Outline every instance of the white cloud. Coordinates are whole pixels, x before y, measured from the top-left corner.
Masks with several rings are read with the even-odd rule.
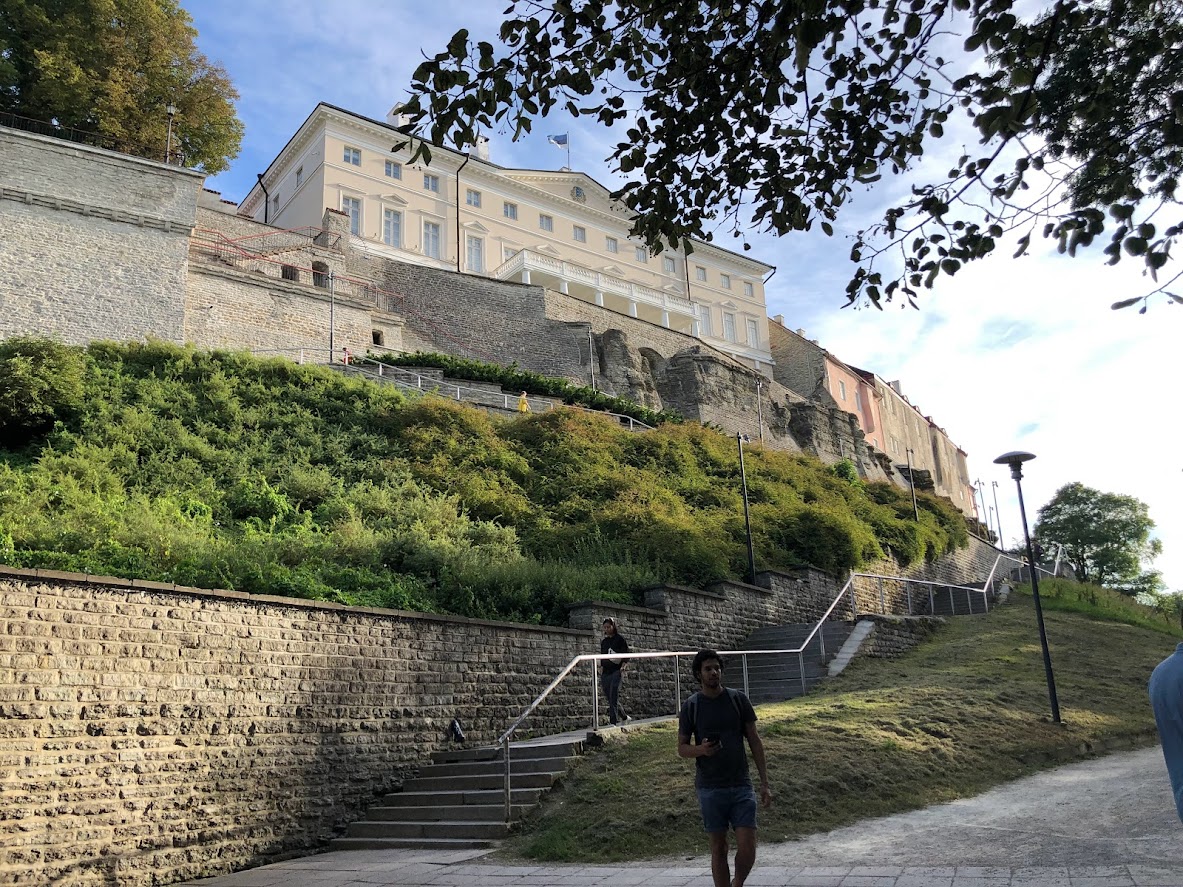
[[[1071,261],[1045,252],[1014,262],[1006,255],[972,265],[923,296],[920,309],[843,310],[849,241],[814,234],[781,238],[753,237],[753,255],[779,266],[769,286],[769,314],[779,313],[846,361],[902,382],[905,393],[969,453],[970,474],[987,482],[987,505],[993,504],[989,482],[997,479],[1003,531],[1011,540],[1019,535],[1018,509],[1008,471],[990,461],[1005,450],[1027,449],[1039,457],[1027,467],[1024,485],[1030,520],[1060,485],[1076,480],[1103,490],[1133,495],[1148,503],[1166,550],[1158,562],[1172,588],[1183,588],[1183,524],[1183,510],[1178,508],[1183,465],[1175,453],[1174,330],[1183,318],[1183,307],[1156,306],[1148,316],[1108,310],[1111,301],[1143,293],[1148,287],[1131,263],[1104,269],[1096,253]],[[243,96],[238,110],[247,127],[243,153],[232,169],[207,183],[230,199],[240,199],[318,101],[326,101],[378,119],[403,95],[423,51],[433,54],[462,26],[485,39],[497,34],[502,6],[453,0],[384,6],[356,0],[326,4],[317,0],[204,0],[187,4],[200,33],[198,46],[211,58],[225,65]],[[617,139],[588,120],[576,121],[564,114],[538,124],[523,142],[511,143],[507,134],[493,133],[493,161],[512,166],[557,168],[566,162],[566,153],[546,143],[547,134],[570,132],[572,165],[612,187],[604,159]],[[858,194],[841,221],[848,233],[877,218],[889,192],[898,192],[904,181],[890,180],[872,194]],[[950,132],[933,153],[938,167],[960,152],[963,136]]]

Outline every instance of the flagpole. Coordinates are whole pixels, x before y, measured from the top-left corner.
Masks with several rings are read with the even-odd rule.
[[[570,136],[568,132],[566,140],[567,158],[567,165],[568,170],[571,170],[570,143]]]

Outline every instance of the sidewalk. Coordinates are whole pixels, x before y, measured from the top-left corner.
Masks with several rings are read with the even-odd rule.
[[[969,799],[861,823],[798,841],[763,845],[747,887],[1183,887],[1183,828],[1177,819],[1160,750],[1151,748],[1076,763],[1030,777]],[[402,850],[328,853],[191,883],[187,887],[452,887],[711,887],[707,857],[600,865],[505,864],[488,858],[487,851]]]

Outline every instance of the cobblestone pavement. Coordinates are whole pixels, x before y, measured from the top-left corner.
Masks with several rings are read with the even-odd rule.
[[[1183,828],[1177,820],[1159,748],[1150,748],[1072,764],[1003,786],[977,797],[874,820],[793,842],[763,843],[747,887],[1183,887]],[[328,853],[191,883],[192,887],[484,887],[712,887],[706,857],[606,865],[507,864],[488,858],[484,851],[399,850]]]

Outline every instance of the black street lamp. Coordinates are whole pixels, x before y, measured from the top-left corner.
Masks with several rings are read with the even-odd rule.
[[[743,445],[748,436],[740,433],[736,434],[741,474],[741,483],[743,500],[748,559],[748,569],[747,582],[754,584],[756,570],[755,566],[754,549],[750,521],[749,503]]]
[[[1017,487],[1019,504],[1031,578],[1033,598],[1035,606],[1050,704],[1054,723],[1061,724],[1061,718],[1049,649],[1046,634],[1039,591],[1038,574],[1032,543],[1029,533],[1021,484],[1022,472],[1022,464],[1035,458],[1034,454],[1014,450],[996,458],[993,463],[1008,465]]]

